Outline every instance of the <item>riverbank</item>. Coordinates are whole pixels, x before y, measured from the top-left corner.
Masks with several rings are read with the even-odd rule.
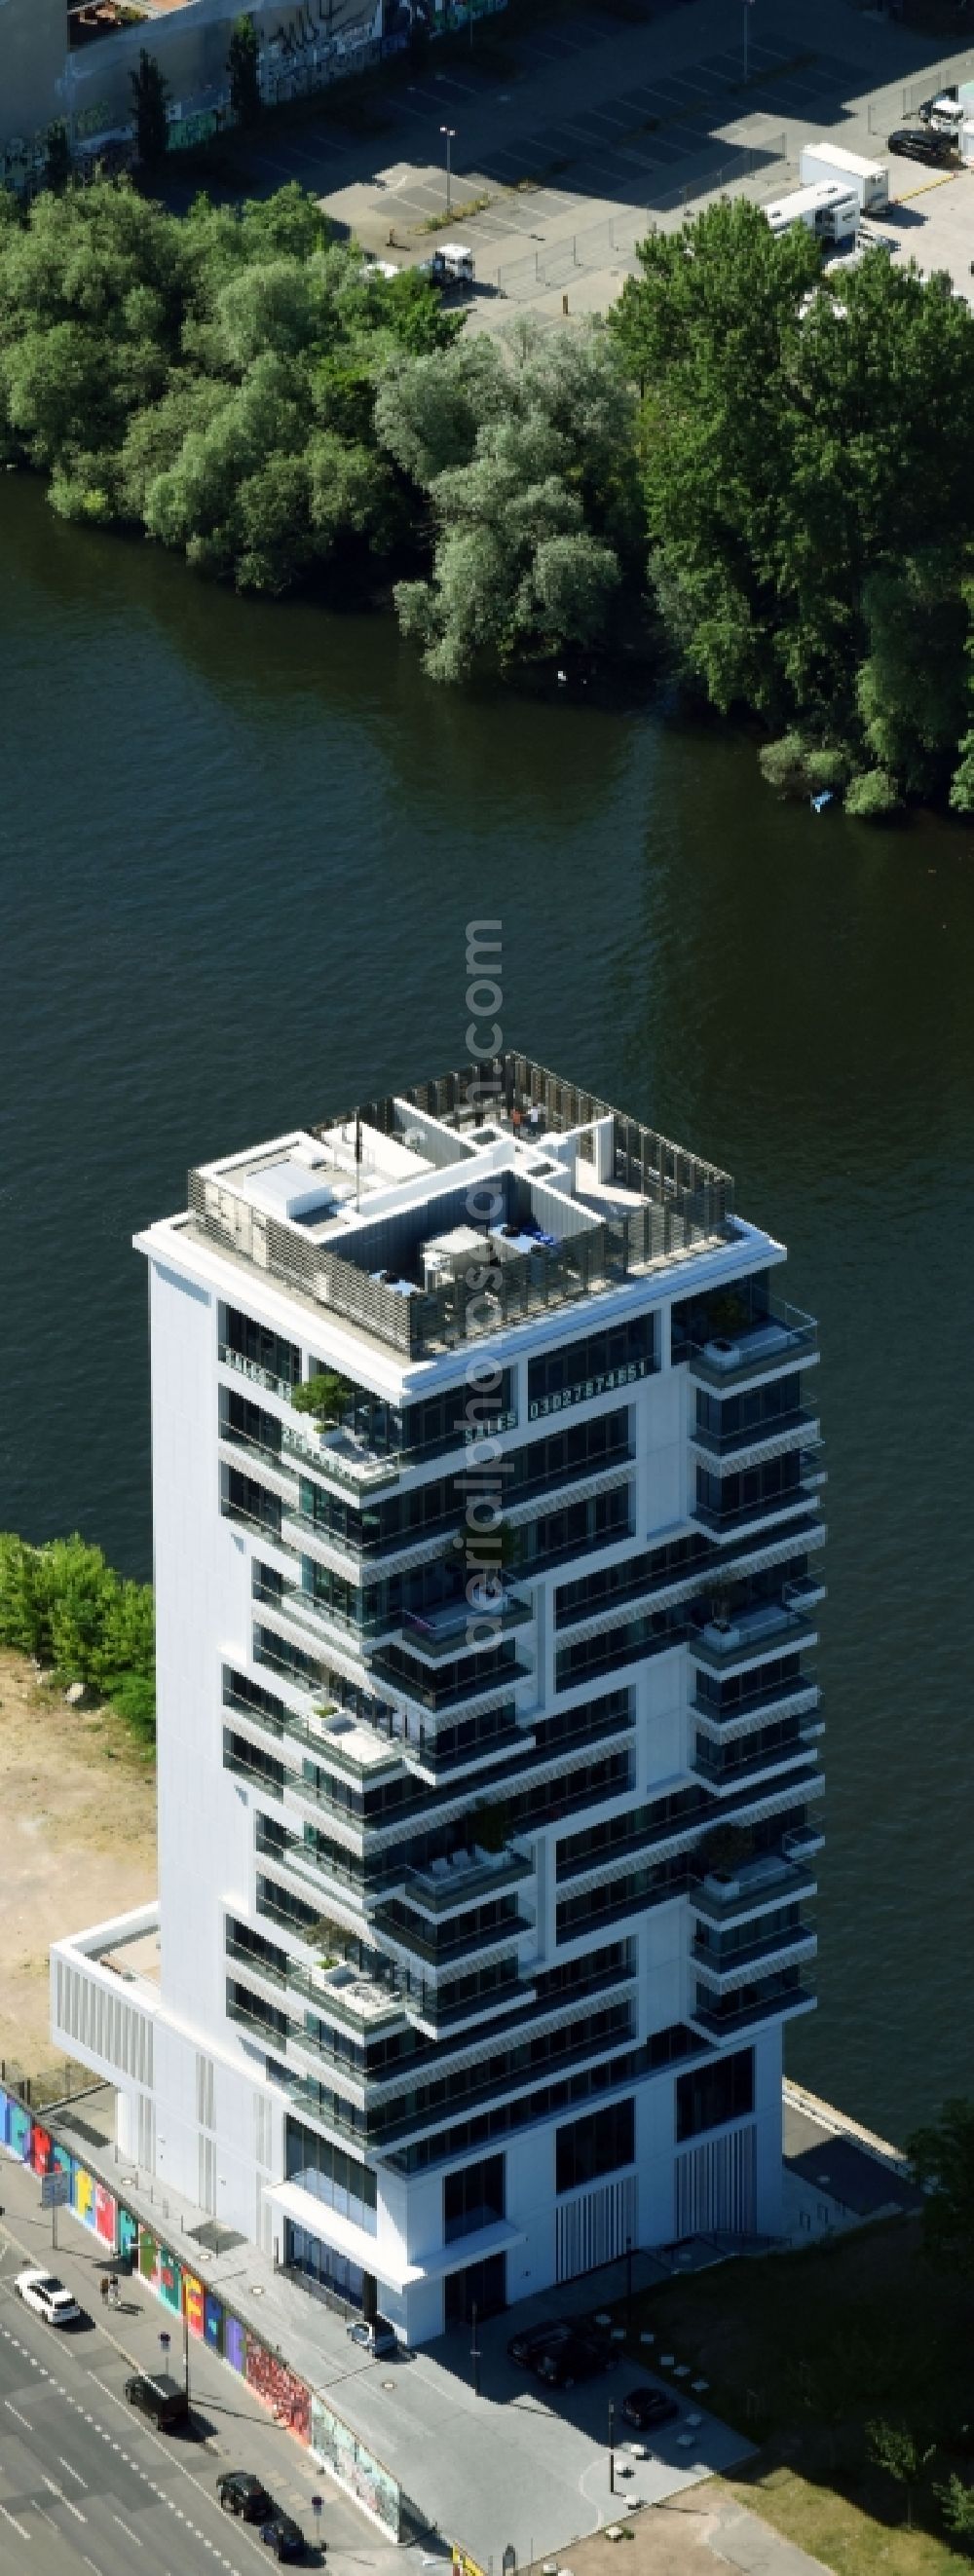
[[[152,1751],[140,1748],[122,1719],[111,1708],[73,1706],[54,1685],[41,1683],[29,1658],[0,1649],[0,1805],[4,1818],[4,1863],[0,1878],[0,2057],[33,2077],[59,2062],[49,2040],[48,1943],[80,1927],[146,1902],[156,1888],[155,1777]]]

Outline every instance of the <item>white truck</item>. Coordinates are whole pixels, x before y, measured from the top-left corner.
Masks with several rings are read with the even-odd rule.
[[[801,224],[821,240],[833,243],[858,237],[860,199],[852,187],[833,179],[801,188],[764,207],[763,211],[773,234],[780,235]]]
[[[828,139],[803,145],[800,156],[800,176],[804,187],[834,181],[856,192],[860,212],[865,214],[882,212],[889,203],[889,170],[885,163],[863,157]]]
[[[475,271],[473,250],[469,245],[453,241],[448,241],[438,246],[430,258],[419,265],[430,278],[444,289],[460,287],[463,291],[473,291]]]
[[[969,103],[965,104],[956,90],[946,91],[923,103],[917,112],[919,118],[932,132],[949,137],[959,146],[962,130],[971,112]]]

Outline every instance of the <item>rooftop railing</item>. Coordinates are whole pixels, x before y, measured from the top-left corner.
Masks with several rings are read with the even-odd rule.
[[[544,1131],[589,1130],[612,1119],[611,1182],[640,1193],[641,1205],[609,1214],[554,1246],[542,1242],[500,1266],[500,1278],[490,1297],[460,1278],[429,1290],[409,1281],[386,1282],[313,1240],[299,1224],[270,1218],[220,1176],[191,1170],[188,1185],[189,1210],[211,1240],[411,1359],[483,1338],[563,1304],[618,1286],[628,1279],[710,1243],[725,1234],[732,1201],[731,1177],[521,1056],[500,1061],[498,1107],[488,1112],[494,1122],[511,1126],[536,1109]],[[358,1110],[360,1121],[384,1133],[398,1133],[405,1101],[461,1129],[489,1105],[474,1090],[485,1076],[470,1068]],[[586,1140],[594,1167],[594,1140],[582,1133],[579,1156],[584,1168]]]

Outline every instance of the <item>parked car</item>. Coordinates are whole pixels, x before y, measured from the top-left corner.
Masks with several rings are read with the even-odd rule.
[[[26,2267],[17,2274],[14,2285],[17,2293],[25,2305],[51,2326],[65,2326],[79,2320],[82,2312],[73,2296],[57,2277],[38,2267]]]
[[[940,167],[960,167],[953,137],[922,126],[897,129],[887,137],[887,151]]]
[[[222,2509],[249,2522],[266,2522],[274,2515],[274,2501],[260,2480],[252,2472],[232,2471],[223,2474],[217,2481],[217,2492]]]
[[[553,2339],[569,2331],[566,2325],[550,2320],[531,2327],[524,2327],[507,2341],[507,2356],[522,2366],[533,2367],[535,2358]]]
[[[640,2387],[630,2392],[622,2401],[620,2411],[626,2422],[640,2430],[648,2430],[679,2417],[680,2410],[674,2399],[663,2390],[650,2387]]]
[[[128,2403],[151,2420],[159,2431],[169,2431],[188,2419],[189,2409],[187,2394],[183,2383],[164,2373],[153,2375],[138,2373],[126,2380],[123,2392]]]
[[[394,2329],[384,2318],[376,2317],[371,2323],[363,2319],[356,2319],[349,2324],[346,2330],[350,2340],[376,2358],[395,2354],[398,2349],[398,2342]]]
[[[615,2355],[593,2339],[570,2330],[556,2340],[552,2339],[540,2353],[532,2366],[538,2379],[547,2385],[565,2388],[602,2374],[615,2365]]]
[[[296,2563],[303,2561],[305,2553],[304,2536],[298,2524],[286,2513],[278,2512],[262,2526],[261,2538],[279,2562]]]

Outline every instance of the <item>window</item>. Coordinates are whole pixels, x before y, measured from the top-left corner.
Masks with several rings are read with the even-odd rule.
[[[754,2050],[746,2049],[678,2077],[675,2089],[677,2142],[682,2141],[752,2112],[754,2107]]]
[[[376,2177],[366,2166],[301,2123],[289,2116],[286,2123],[286,2177],[360,2226],[376,2232]]]
[[[634,2103],[631,2098],[620,2103],[609,2105],[558,2130],[556,2141],[556,2191],[560,2194],[577,2188],[634,2161],[635,2152]]]
[[[646,1315],[575,1341],[529,1363],[529,1419],[535,1419],[634,1381],[650,1373],[656,1365],[654,1317]]]
[[[505,2178],[504,2157],[499,2154],[444,2177],[444,2242],[448,2244],[494,2224],[505,2217]]]
[[[223,1310],[222,1340],[237,1356],[289,1385],[299,1382],[301,1375],[300,1351],[296,1346],[238,1310],[227,1308]]]

